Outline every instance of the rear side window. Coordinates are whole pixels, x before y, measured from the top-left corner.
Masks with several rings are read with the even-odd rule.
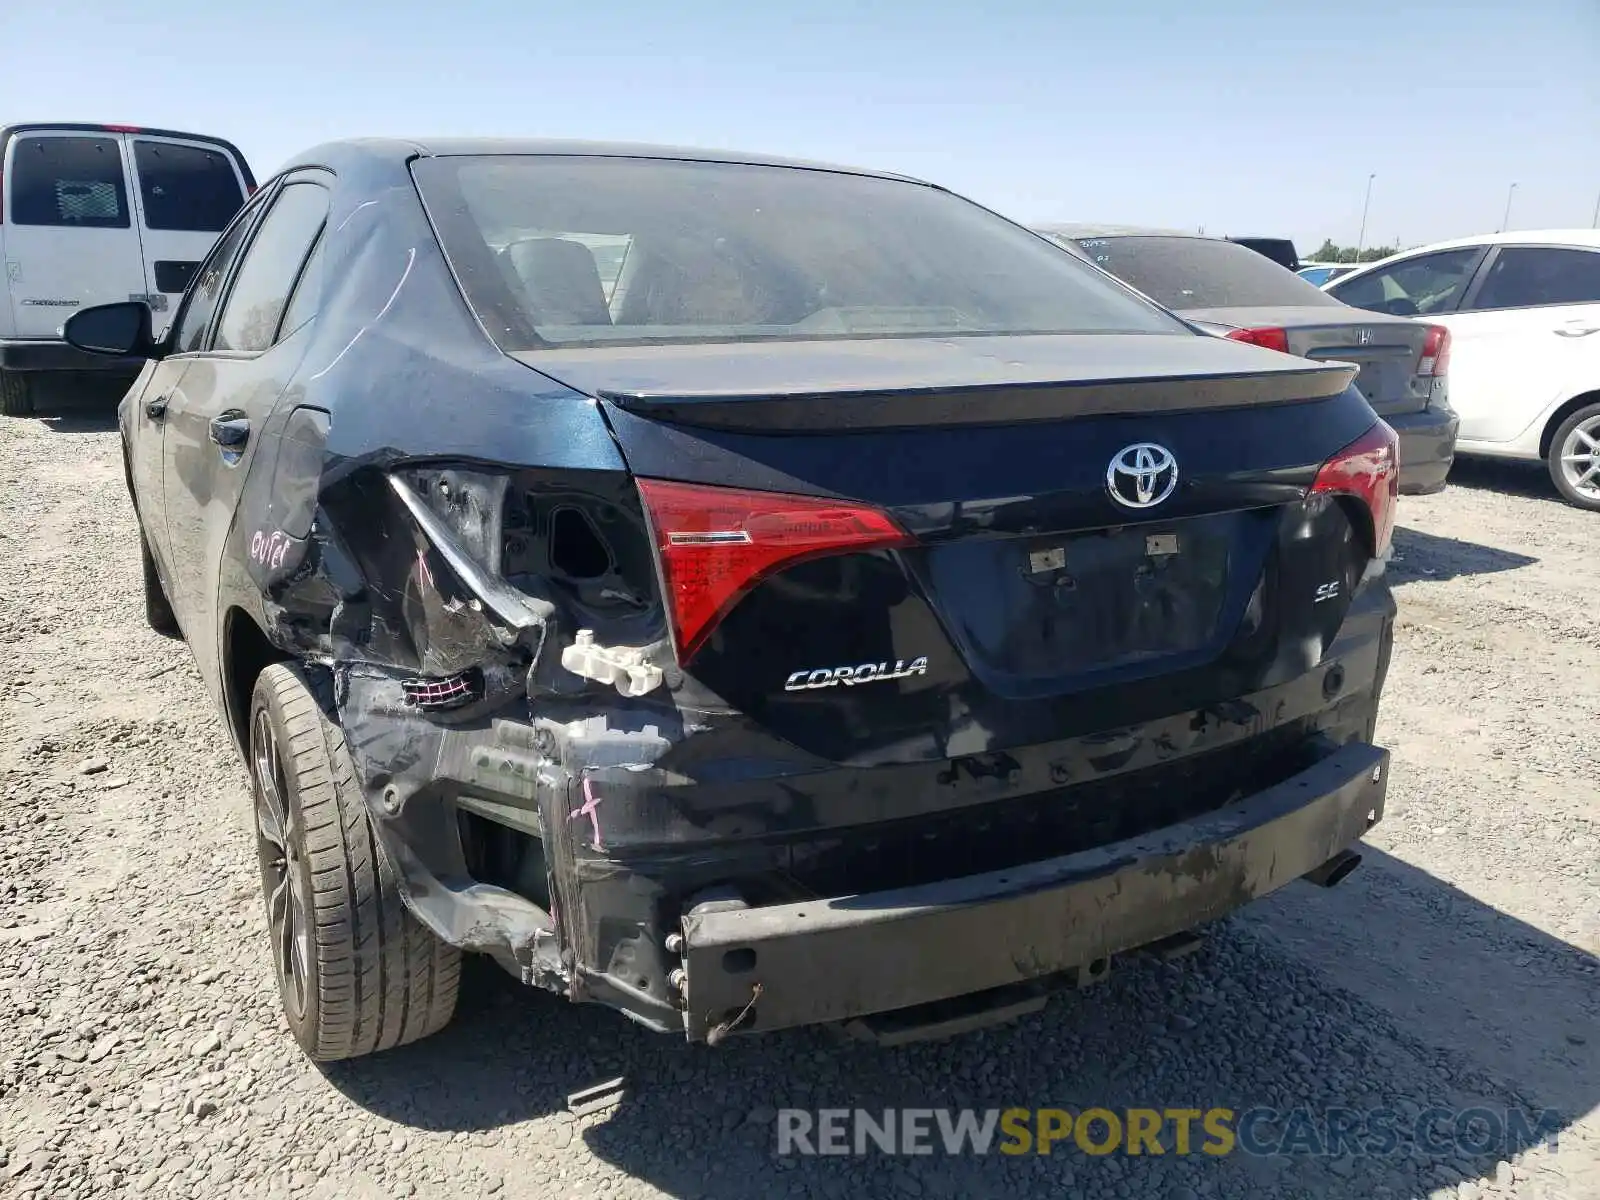
[[[325,234],[320,236],[294,288],[291,298],[285,311],[278,336],[279,341],[288,337],[315,317],[319,309],[323,279],[322,272],[323,252],[327,239]]]
[[[1244,306],[1339,306],[1339,302],[1274,261],[1239,243],[1209,238],[1143,235],[1080,239],[1080,243],[1097,264],[1173,311]]]
[[[13,224],[81,228],[127,228],[130,224],[127,193],[119,139],[111,137],[22,137],[16,139],[10,170],[5,181],[10,192],[10,207],[6,216]]]
[[[1502,248],[1489,269],[1485,280],[1470,308],[1489,309],[1600,302],[1600,251],[1546,247]]]
[[[1327,292],[1343,303],[1368,310],[1399,316],[1414,316],[1454,310],[1483,253],[1480,247],[1470,247],[1423,254],[1331,285]]]
[[[259,200],[256,212],[250,213],[215,243],[206,260],[197,271],[177,320],[172,342],[179,353],[201,352],[207,329],[216,310],[222,288],[243,241],[259,214]]]
[[[292,288],[315,240],[324,225],[329,206],[328,191],[317,184],[297,183],[284,186],[245,252],[223,307],[213,345],[215,350],[260,351],[272,346]]]
[[[244,197],[231,159],[219,150],[196,145],[136,139],[132,145],[146,227],[156,230],[220,233],[242,206]]]

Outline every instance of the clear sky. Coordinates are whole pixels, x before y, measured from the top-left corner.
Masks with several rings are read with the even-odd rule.
[[[1375,173],[1366,242],[1413,244],[1498,228],[1513,181],[1512,227],[1590,226],[1600,194],[1600,0],[1034,0],[757,3],[483,0],[0,0],[0,121],[58,119],[157,125],[215,133],[238,143],[260,176],[317,142],[352,135],[500,134],[654,141],[781,153],[890,169],[935,180],[1022,221],[1098,221],[1293,236],[1304,254],[1326,237],[1355,242],[1369,173]]]

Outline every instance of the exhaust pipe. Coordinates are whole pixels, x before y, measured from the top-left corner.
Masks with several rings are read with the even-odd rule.
[[[1305,874],[1303,878],[1316,885],[1325,888],[1332,888],[1341,882],[1352,873],[1361,862],[1361,855],[1347,849],[1340,852],[1318,867]]]

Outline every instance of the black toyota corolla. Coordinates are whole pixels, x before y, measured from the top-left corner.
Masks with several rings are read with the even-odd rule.
[[[160,344],[140,303],[83,310],[65,328],[78,347],[150,360],[119,410],[130,489],[140,523],[150,624],[185,638],[249,769],[274,961],[290,1029],[315,1059],[359,1056],[431,1034],[451,1019],[462,951],[488,954],[525,982],[697,1041],[816,1023],[886,1040],[948,1033],[1037,1007],[1052,990],[1101,979],[1117,955],[1192,947],[1197,927],[1301,876],[1331,886],[1358,861],[1351,847],[1382,814],[1389,756],[1372,739],[1391,643],[1393,602],[1383,577],[1396,505],[1396,438],[1351,385],[1355,369],[1203,335],[1061,247],[937,186],[887,175],[744,155],[565,143],[355,141],[318,147],[260,188],[218,241]]]

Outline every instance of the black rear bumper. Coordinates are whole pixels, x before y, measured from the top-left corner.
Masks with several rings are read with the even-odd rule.
[[[1199,819],[1100,848],[1000,871],[894,891],[686,916],[683,926],[688,1037],[696,1041],[743,1013],[737,1032],[758,1032],[816,1023],[838,1022],[1035,980],[1092,964],[1215,919],[1308,873],[1360,838],[1383,815],[1389,752],[1353,742],[1270,788]]]
[[[145,359],[91,354],[60,340],[44,339],[22,339],[18,340],[0,340],[0,369],[18,372],[87,372],[137,375],[144,366]]]
[[[1432,406],[1420,413],[1391,415],[1383,418],[1396,432],[1399,442],[1400,472],[1400,489],[1403,494],[1431,494],[1443,489],[1453,462],[1459,424],[1457,413],[1447,407]]]

